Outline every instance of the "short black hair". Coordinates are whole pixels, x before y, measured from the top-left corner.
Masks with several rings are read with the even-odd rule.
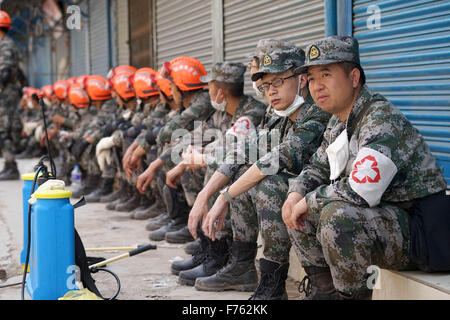
[[[9,29],[8,27],[0,27],[0,31],[3,31],[4,33],[8,33]]]
[[[362,87],[365,84],[366,80],[365,74],[364,71],[361,66],[353,62],[345,61],[343,62],[340,63],[340,64],[347,75],[355,68],[357,68],[360,72],[360,77],[359,81]]]
[[[244,83],[228,83],[217,81],[215,81],[216,86],[223,89],[229,94],[234,97],[240,97],[244,95]]]

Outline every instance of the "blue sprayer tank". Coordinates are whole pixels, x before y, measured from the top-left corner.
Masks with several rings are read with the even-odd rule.
[[[27,173],[22,175],[23,185],[22,192],[23,214],[22,213],[23,221],[23,247],[20,256],[20,262],[23,269],[25,265],[26,255],[28,236],[28,205],[29,207],[28,201],[31,195],[31,191],[35,174],[36,173]],[[34,189],[37,190],[37,184]]]
[[[68,291],[76,289],[75,282],[75,272],[76,268],[75,263],[74,218],[74,209],[70,202],[71,192],[66,190],[44,190],[33,193],[36,201],[33,205],[31,224],[31,247],[29,263],[29,274],[26,280],[26,286],[27,292],[33,300],[55,300],[65,295]]]

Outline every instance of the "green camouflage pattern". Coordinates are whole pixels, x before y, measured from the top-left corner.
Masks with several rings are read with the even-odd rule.
[[[244,64],[225,61],[226,62],[220,62],[215,64],[207,75],[200,77],[201,81],[206,83],[208,82],[215,81],[227,83],[244,83],[244,75],[246,68]]]
[[[349,36],[331,36],[315,42],[306,47],[306,60],[304,66],[300,69],[304,72],[306,71],[307,67],[317,65],[324,65],[334,63],[347,61],[348,62],[352,62],[359,66],[360,66],[359,51],[359,45],[356,38]]]
[[[301,48],[293,46],[295,47],[283,49],[275,49],[271,51],[267,51],[264,55],[260,57],[259,62],[259,68],[251,77],[252,81],[256,81],[261,78],[264,74],[271,73],[279,73],[283,72],[292,68],[299,67],[303,65],[305,61],[305,52]]]
[[[408,267],[409,233],[407,215],[400,207],[402,203],[433,194],[446,189],[446,183],[442,174],[421,134],[411,124],[401,112],[381,95],[372,93],[367,87],[363,86],[346,122],[342,122],[335,115],[330,119],[324,134],[323,142],[299,176],[289,181],[289,192],[297,192],[307,198],[308,214],[305,231],[290,230],[292,242],[304,266],[329,266],[333,276],[335,287],[344,293],[351,294],[368,289],[365,282],[367,269],[371,265],[376,265],[382,268],[401,270]],[[398,170],[383,193],[379,204],[371,207],[350,185],[350,176],[354,170],[353,164],[358,153],[362,147],[377,151],[392,160]],[[346,167],[337,179],[330,181],[330,166],[326,151],[343,130],[352,126],[366,103],[370,106],[359,122],[349,142],[349,155]]]
[[[0,144],[1,142],[0,150],[6,162],[14,161],[14,154],[17,152],[16,147],[20,144],[22,125],[20,118],[20,114],[18,111],[18,105],[20,98],[20,84],[17,82],[10,82],[0,87]],[[6,68],[10,68],[15,72],[19,67],[19,53],[16,46],[13,41],[9,36],[5,35],[0,41],[0,70]]]

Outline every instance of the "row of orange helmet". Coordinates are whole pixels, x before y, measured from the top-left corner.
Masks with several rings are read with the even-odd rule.
[[[206,71],[201,62],[194,58],[185,56],[181,56],[169,62],[164,63],[163,67],[156,71],[149,67],[137,69],[131,66],[123,65],[114,68],[109,71],[106,78],[99,75],[83,75],[64,80],[60,80],[51,85],[43,86],[40,90],[29,87],[24,88],[24,93],[28,96],[34,93],[39,94],[51,101],[57,99],[60,101],[67,101],[78,108],[84,108],[89,106],[90,101],[107,100],[112,98],[112,94],[116,94],[124,101],[137,97],[143,99],[157,95],[161,92],[168,98],[172,99],[171,81],[180,91],[187,91],[199,89],[205,87],[206,83],[201,82],[200,77],[206,75]]]

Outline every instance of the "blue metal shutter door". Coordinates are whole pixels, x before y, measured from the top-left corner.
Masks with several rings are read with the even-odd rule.
[[[373,90],[382,94],[404,113],[412,123],[423,135],[438,163],[443,169],[447,184],[450,185],[450,18],[450,1],[376,1],[358,0],[353,2],[353,32],[360,45],[361,64],[366,73],[368,86]],[[379,17],[379,25],[375,24]]]

